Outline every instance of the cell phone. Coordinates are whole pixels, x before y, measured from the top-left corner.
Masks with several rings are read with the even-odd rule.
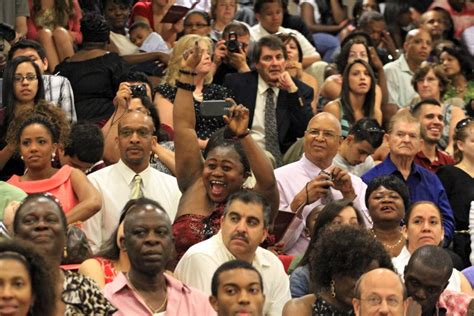
[[[229,113],[230,107],[233,105],[231,101],[221,100],[206,100],[202,102],[200,114],[204,117],[217,117],[230,114]]]

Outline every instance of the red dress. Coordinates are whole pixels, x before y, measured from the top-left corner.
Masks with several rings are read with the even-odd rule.
[[[193,245],[205,240],[213,236],[219,231],[221,223],[220,220],[224,212],[225,204],[223,203],[218,205],[214,211],[208,216],[193,214],[186,214],[176,218],[172,226],[173,233],[175,240],[175,245],[177,256],[178,261],[189,248]]]
[[[93,258],[98,261],[101,267],[104,274],[105,282],[105,284],[112,282],[117,274],[117,272],[114,267],[111,261],[111,260],[99,257]]]

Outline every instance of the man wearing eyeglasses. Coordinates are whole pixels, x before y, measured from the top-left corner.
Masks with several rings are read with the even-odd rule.
[[[355,208],[359,210],[367,227],[371,227],[372,222],[364,201],[365,193],[367,187],[360,178],[334,165],[333,160],[337,153],[341,140],[341,125],[335,116],[324,111],[314,116],[309,123],[304,134],[304,154],[300,160],[282,167],[275,170],[276,179],[280,196],[280,204],[279,209],[288,212],[297,213],[280,241],[284,244],[283,249],[288,255],[299,255],[305,251],[309,243],[309,239],[304,231],[306,218],[316,206],[328,204],[332,200],[348,199],[353,201]]]
[[[174,220],[179,200],[181,195],[175,178],[158,171],[150,166],[150,156],[153,144],[157,141],[154,135],[154,125],[151,117],[139,111],[132,111],[124,114],[118,125],[118,135],[116,139],[120,153],[120,158],[119,162],[97,171],[87,176],[93,185],[99,190],[102,196],[102,209],[90,219],[83,223],[83,228],[91,244],[92,249],[95,253],[100,247],[111,235],[118,224],[121,210],[129,199],[144,197],[150,198],[160,203],[167,211],[170,218]]]
[[[355,287],[355,297],[352,301],[353,308],[356,316],[376,316],[381,315],[404,316],[408,305],[406,289],[400,277],[393,271],[382,268],[378,268],[370,271],[361,276]]]

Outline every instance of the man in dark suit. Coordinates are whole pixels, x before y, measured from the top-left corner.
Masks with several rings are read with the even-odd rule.
[[[253,56],[256,70],[245,73],[228,74],[223,84],[233,90],[236,102],[244,105],[250,110],[250,125],[252,137],[275,158],[277,165],[281,164],[281,156],[298,138],[303,136],[307,125],[313,114],[310,104],[314,93],[313,89],[295,78],[291,77],[285,69],[287,54],[284,44],[275,36],[267,36],[260,39],[255,46]],[[274,109],[274,113],[267,111],[267,109]],[[276,125],[270,121],[276,119]]]

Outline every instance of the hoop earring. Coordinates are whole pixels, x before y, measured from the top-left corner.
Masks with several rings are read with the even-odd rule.
[[[332,297],[334,298],[336,297],[335,286],[335,281],[333,280],[331,280],[330,285],[330,292]]]

